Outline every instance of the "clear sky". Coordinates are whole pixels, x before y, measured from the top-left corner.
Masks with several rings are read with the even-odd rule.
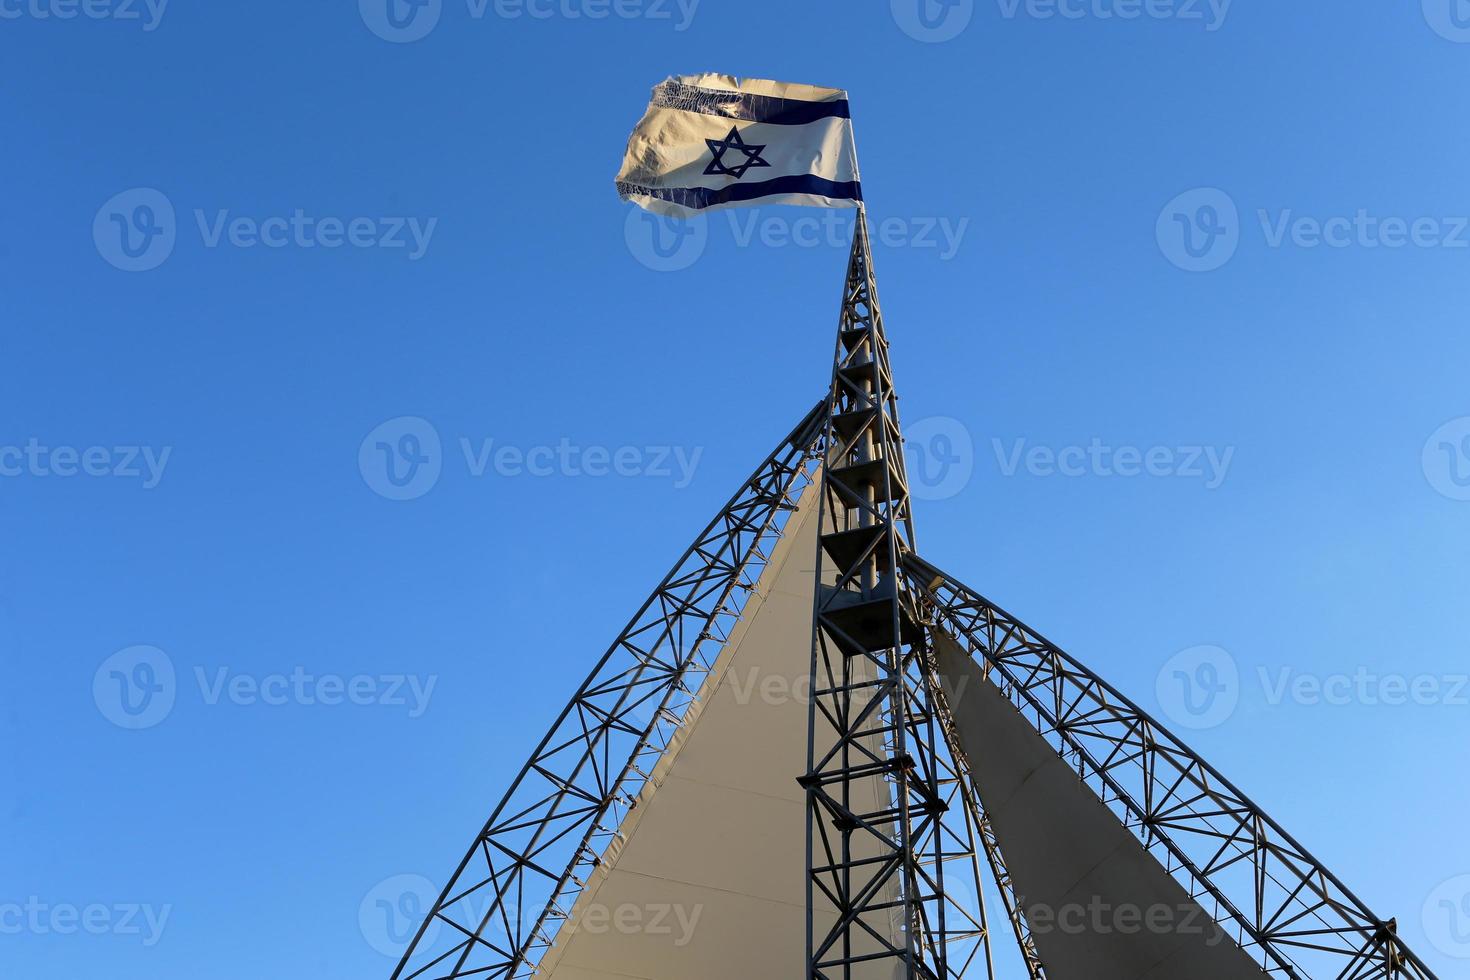
[[[21,978],[386,977],[394,938],[414,904],[394,876],[442,878],[589,665],[691,537],[825,386],[851,213],[772,208],[715,215],[690,237],[651,227],[617,201],[611,179],[652,85],[669,74],[710,70],[848,88],[876,238],[875,259],[915,467],[922,551],[1047,634],[1177,728],[1401,930],[1444,978],[1470,974],[1470,688],[1470,385],[1470,190],[1462,96],[1470,70],[1470,12],[1436,0],[1394,4],[968,0],[919,3],[436,0],[423,10],[358,3],[1,0],[0,161],[0,529],[0,973]]]

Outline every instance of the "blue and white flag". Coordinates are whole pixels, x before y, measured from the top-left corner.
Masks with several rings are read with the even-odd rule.
[[[616,183],[620,197],[656,213],[681,217],[715,209],[767,203],[836,207],[859,207],[862,200],[847,94],[842,90],[714,74],[672,77],[654,88],[651,104],[632,134]]]

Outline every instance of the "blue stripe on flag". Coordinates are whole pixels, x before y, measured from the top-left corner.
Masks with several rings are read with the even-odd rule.
[[[715,90],[669,81],[655,87],[652,105],[759,123],[786,125],[801,125],[829,118],[850,119],[848,100],[844,99],[833,101],[815,102],[724,90]]]
[[[621,197],[640,196],[667,201],[695,210],[700,210],[719,205],[755,200],[762,197],[786,194],[807,194],[841,200],[862,201],[860,181],[838,182],[807,174],[785,176],[764,181],[748,183],[735,183],[722,188],[696,187],[652,188],[621,181],[616,184]]]

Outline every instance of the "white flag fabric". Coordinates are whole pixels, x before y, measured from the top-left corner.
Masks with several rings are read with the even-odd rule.
[[[859,207],[862,199],[847,93],[836,89],[714,74],[672,77],[655,87],[650,105],[632,135],[616,183],[620,197],[656,213],[683,217],[715,209],[767,203],[836,207]]]

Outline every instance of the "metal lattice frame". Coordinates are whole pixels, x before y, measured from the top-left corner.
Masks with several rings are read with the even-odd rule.
[[[929,686],[938,702],[938,715],[941,721],[950,759],[954,762],[957,786],[956,795],[964,806],[966,818],[972,827],[972,837],[980,841],[992,880],[998,890],[1007,919],[1010,924],[1028,980],[1046,980],[1046,973],[999,843],[977,787],[949,704],[947,688],[935,671]],[[989,958],[990,936],[987,928],[986,940],[988,976],[994,978],[993,959]],[[986,911],[981,903],[982,918]]]
[[[994,878],[1030,980],[1047,976],[964,754],[928,642],[928,626],[940,628],[968,646],[989,679],[1189,894],[1276,980],[1436,980],[1397,936],[1394,921],[1380,920],[1248,798],[1125,697],[1028,627],[916,556],[901,433],[864,215],[860,210],[847,276],[831,389],[705,529],[610,647],[526,764],[452,876],[393,974],[393,980],[521,980],[531,976],[673,737],[755,586],[787,519],[821,463],[818,567],[814,614],[807,790],[807,979],[850,980],[880,964],[902,980],[958,980],[979,970],[996,977],[978,874],[982,856]],[[976,882],[974,908],[956,898],[955,874]],[[814,908],[835,912],[834,925],[818,929]]]
[[[916,556],[908,556],[907,569],[911,582],[924,596],[936,623],[968,646],[987,676],[1150,852],[1270,976],[1289,980],[1434,980],[1434,975],[1396,934],[1395,920],[1380,920],[1329,871],[1229,781],[1123,695],[1053,644],[967,587]]]
[[[940,734],[926,640],[901,572],[901,556],[913,546],[911,510],[887,345],[873,277],[865,216],[860,210],[846,278],[827,413],[814,622],[808,770],[800,781],[807,792],[807,976],[813,980],[844,980],[879,969],[906,979],[961,977],[983,948],[986,970],[993,977],[983,907],[968,909],[945,888],[946,869],[966,869],[981,905],[975,833],[977,826],[962,798],[965,788]],[[830,926],[818,926],[818,909],[832,920]],[[962,804],[947,821],[952,802]]]
[[[761,465],[695,541],[607,651],[525,765],[452,876],[394,972],[393,980],[454,980],[465,977],[511,979],[531,976],[600,856],[666,748],[753,589],[800,494],[812,480],[824,405],[818,404]],[[426,940],[435,925],[449,936],[446,944]]]

